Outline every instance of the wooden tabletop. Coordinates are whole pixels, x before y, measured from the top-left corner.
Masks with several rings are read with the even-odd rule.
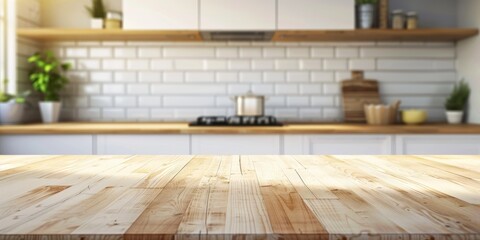
[[[321,124],[309,123],[311,124],[286,124],[280,127],[189,127],[187,123],[58,123],[56,124],[36,124],[20,125],[0,126],[0,135],[3,134],[480,134],[480,125],[451,125],[445,124],[405,125],[400,125],[378,126],[363,124],[344,124],[340,123],[332,124],[325,123]]]
[[[433,239],[480,239],[480,156],[475,156],[0,156],[0,239],[16,240],[27,239],[61,240],[86,239],[171,239],[175,238],[214,239]]]

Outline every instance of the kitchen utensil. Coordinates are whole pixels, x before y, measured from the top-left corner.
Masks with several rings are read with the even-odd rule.
[[[406,109],[401,112],[402,117],[402,121],[406,124],[411,125],[421,124],[425,122],[427,119],[427,114],[425,110],[417,109]]]
[[[375,104],[377,105],[371,104],[365,105],[364,108],[367,121],[368,124],[375,125],[386,125],[395,124],[397,119],[398,111],[398,109],[400,105],[400,101],[397,101],[393,104],[389,105]]]
[[[342,92],[344,114],[344,118],[345,122],[360,123],[365,123],[366,121],[364,107],[365,104],[381,104],[379,92],[378,82],[374,80],[366,80],[363,75],[363,71],[352,71],[352,79],[343,81],[341,86]]]
[[[235,101],[236,115],[239,116],[263,116],[264,114],[264,109],[265,97],[261,95],[255,95],[250,91],[245,94],[245,95],[236,96],[232,99]]]

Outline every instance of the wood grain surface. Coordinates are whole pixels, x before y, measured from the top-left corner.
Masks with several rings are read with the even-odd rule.
[[[343,108],[344,114],[344,121],[348,123],[366,123],[366,118],[364,108],[366,104],[381,104],[380,96],[379,91],[378,81],[374,80],[370,80],[364,79],[364,71],[352,71],[352,79],[345,80],[341,82]]]
[[[34,124],[20,125],[0,126],[0,135],[5,134],[480,134],[480,125],[471,124],[461,125],[435,124],[413,125],[392,125],[384,126],[361,124],[323,123],[286,124],[281,127],[189,127],[187,123],[57,123],[53,124]]]
[[[474,156],[0,156],[0,240],[21,240],[38,239],[47,240],[132,239],[380,239],[480,239],[480,156]]]

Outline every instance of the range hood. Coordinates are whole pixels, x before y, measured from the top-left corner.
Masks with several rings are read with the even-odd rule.
[[[203,40],[208,41],[271,41],[274,34],[274,31],[202,31],[201,34]]]

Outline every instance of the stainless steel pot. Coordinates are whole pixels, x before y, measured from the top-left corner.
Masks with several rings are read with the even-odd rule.
[[[235,101],[236,115],[239,116],[263,116],[264,114],[264,109],[265,97],[260,95],[256,95],[251,92],[249,92],[244,95],[236,96],[232,99]]]

